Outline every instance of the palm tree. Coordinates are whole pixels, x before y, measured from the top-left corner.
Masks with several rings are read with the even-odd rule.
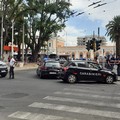
[[[107,30],[107,34],[106,32],[107,36],[110,36],[110,39],[111,41],[116,43],[116,54],[117,56],[120,55],[120,15],[118,16],[116,16],[112,19],[114,20],[109,21],[109,22],[106,26]]]

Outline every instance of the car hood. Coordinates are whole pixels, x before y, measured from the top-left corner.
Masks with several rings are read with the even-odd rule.
[[[113,74],[114,72],[108,69],[104,68],[99,71],[103,72]]]
[[[0,61],[0,65],[6,65],[6,63],[2,61]]]

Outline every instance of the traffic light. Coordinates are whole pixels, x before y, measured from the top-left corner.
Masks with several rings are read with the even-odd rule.
[[[86,42],[86,48],[89,52],[90,48],[90,41]]]
[[[100,49],[100,45],[102,41],[101,40],[97,40],[96,43],[96,50],[99,50]]]
[[[92,40],[90,40],[90,49],[92,49],[93,51],[94,47],[94,41]]]
[[[96,42],[95,44],[96,39],[95,38],[92,38],[91,42],[90,40],[90,49],[94,50],[95,52],[96,46]]]

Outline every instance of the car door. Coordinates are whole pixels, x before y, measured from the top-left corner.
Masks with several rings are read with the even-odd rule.
[[[90,70],[86,65],[86,63],[78,63],[79,77],[80,80],[89,80],[89,76]]]
[[[90,74],[89,72],[90,76],[89,79],[95,81],[99,81],[101,78],[101,74],[98,64],[94,63],[89,63],[90,72],[89,70]]]

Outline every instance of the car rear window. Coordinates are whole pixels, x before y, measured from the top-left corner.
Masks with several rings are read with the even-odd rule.
[[[60,63],[58,62],[49,62],[44,65],[47,67],[60,67]]]

